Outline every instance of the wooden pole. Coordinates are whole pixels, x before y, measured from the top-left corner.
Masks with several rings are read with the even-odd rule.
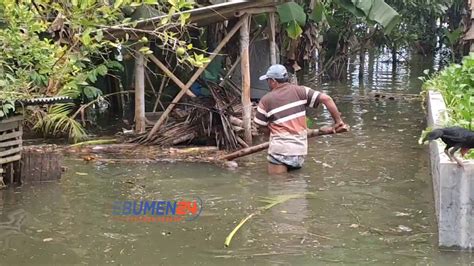
[[[242,87],[242,91],[241,98],[243,108],[242,112],[244,132],[244,140],[248,145],[252,145],[251,123],[251,119],[250,80],[250,74],[249,51],[249,15],[242,19],[245,20],[240,30],[241,58]]]
[[[233,160],[237,158],[249,155],[267,149],[269,146],[269,142],[265,142],[258,145],[252,146],[248,148],[245,148],[229,154],[220,157],[219,160]],[[333,134],[336,132],[332,132],[327,130],[313,129],[309,129],[307,135],[308,138],[310,138],[323,135]],[[335,133],[341,133],[349,131],[349,130],[348,126],[342,130]]]
[[[269,15],[270,35],[270,57],[271,65],[273,65],[277,63],[276,46],[275,35],[276,37],[275,28],[275,14],[274,12],[270,12]]]
[[[210,57],[210,61],[202,67],[198,69],[185,86],[186,90],[181,90],[178,94],[173,100],[156,123],[152,129],[147,136],[146,140],[150,140],[155,133],[157,132],[164,122],[167,117],[174,107],[180,100],[189,89],[197,78],[199,77],[209,64],[227,43],[237,31],[244,24],[244,20],[248,21],[248,15],[246,15],[240,20],[236,24],[227,35],[216,48],[213,52]]]
[[[177,84],[181,89],[186,91],[186,94],[192,97],[197,97],[192,92],[187,89],[185,84],[174,75],[161,61],[152,54],[150,55],[149,56],[150,60],[154,62],[166,75],[167,76]]]
[[[146,128],[145,111],[145,57],[142,53],[138,52],[136,55],[135,64],[135,131],[140,134],[145,132]]]

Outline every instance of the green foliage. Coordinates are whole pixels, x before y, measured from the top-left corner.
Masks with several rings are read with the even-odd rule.
[[[313,10],[309,16],[311,20],[315,22],[316,23],[323,22],[321,21],[325,20],[325,7],[323,3],[319,2],[317,2],[314,7]]]
[[[294,2],[288,2],[277,7],[278,15],[279,13],[280,23],[284,25],[289,37],[293,39],[297,39],[301,34],[303,32],[302,28],[306,23],[306,14],[303,7]]]
[[[438,30],[437,21],[439,18],[442,22],[446,19],[450,24],[452,21],[448,14],[448,10],[452,7],[454,13],[460,14],[463,7],[462,0],[386,0],[386,2],[397,10],[401,16],[401,21],[398,27],[393,30],[389,37],[389,46],[415,48],[424,54],[428,54],[433,51],[438,37],[444,38],[441,34],[444,32]],[[460,25],[451,25],[455,29]]]
[[[48,75],[53,71],[57,70],[55,63],[61,50],[56,49],[50,40],[40,38],[38,34],[46,30],[46,24],[37,19],[33,12],[30,11],[28,7],[20,5],[16,6],[13,1],[4,1],[0,3],[0,10],[3,20],[3,25],[0,29],[0,97],[4,102],[0,102],[0,106],[4,105],[0,114],[0,118],[15,108],[12,102],[20,98],[28,98],[37,94],[44,93],[39,88],[47,86],[48,81]]]
[[[384,31],[387,35],[392,31],[395,26],[399,23],[400,19],[400,15],[389,5],[383,0],[335,0],[339,5],[354,15],[358,17],[364,17],[368,21],[372,23],[377,23],[384,27]]]
[[[457,64],[453,64],[446,68],[435,76],[426,81],[423,86],[424,90],[436,90],[442,93],[443,96],[448,109],[450,113],[451,124],[460,126],[472,130],[474,129],[474,53],[472,53],[464,58],[461,65]]]
[[[120,47],[124,49],[137,49],[138,43],[142,47],[139,51],[145,54],[154,53],[144,45],[150,41],[145,37],[137,41],[130,41],[127,33],[123,39],[111,41],[104,38],[104,31],[118,24],[133,28],[136,24],[133,18],[128,17],[136,10],[145,7],[159,14],[168,13],[168,19],[166,24],[152,32],[161,42],[161,49],[169,51],[181,51],[179,63],[200,67],[209,60],[203,55],[194,53],[192,45],[187,43],[185,28],[190,14],[173,15],[177,12],[192,8],[195,2],[191,0],[117,0],[113,1],[81,0],[64,1],[38,0],[34,2],[30,0],[5,0],[0,2],[0,87],[0,118],[14,110],[14,102],[19,99],[56,95],[69,96],[84,104],[102,96],[102,91],[94,85],[100,77],[107,75],[111,70],[118,71],[124,70],[122,64],[110,59],[110,54]],[[74,118],[74,112],[77,106],[61,105],[46,109],[46,114],[41,109],[34,114],[38,121],[35,127],[46,135],[55,135],[68,134],[73,141],[86,138],[86,132]],[[176,32],[176,26],[181,27],[183,32]]]
[[[60,104],[48,108],[47,113],[40,119],[38,121],[34,127],[34,129],[38,130],[45,133],[45,136],[60,136],[67,135],[74,142],[86,139],[87,138],[87,134],[85,130],[80,123],[70,116],[71,112],[75,106],[71,104]]]

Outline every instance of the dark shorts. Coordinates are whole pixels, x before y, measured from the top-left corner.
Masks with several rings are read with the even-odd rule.
[[[280,165],[284,165],[288,167],[288,169],[298,169],[302,167],[304,163],[305,156],[300,155],[290,156],[281,155],[275,154],[268,154],[267,159],[271,164]]]

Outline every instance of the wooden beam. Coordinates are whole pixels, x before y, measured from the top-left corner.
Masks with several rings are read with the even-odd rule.
[[[241,99],[243,108],[242,112],[244,132],[244,140],[248,145],[252,145],[251,123],[251,119],[250,82],[250,71],[249,48],[249,26],[250,20],[248,15],[241,20],[245,20],[240,30],[241,62],[242,84],[242,90]]]
[[[223,80],[219,83],[219,86],[224,86],[227,80],[228,79],[229,79],[231,75],[234,71],[240,62],[241,59],[240,56],[239,56],[228,71],[224,76]]]
[[[276,47],[276,43],[275,38],[276,40],[276,34],[275,29],[276,31],[275,24],[275,14],[276,13],[273,12],[269,13],[269,17],[270,37],[270,59],[271,65],[273,65],[277,63]]]
[[[244,20],[248,21],[248,15],[246,15],[240,20],[239,20],[229,32],[226,36],[216,48],[213,52],[210,57],[210,61],[202,67],[198,69],[185,86],[186,90],[181,90],[178,94],[173,100],[160,118],[149,133],[146,140],[150,140],[155,133],[157,132],[164,122],[167,117],[174,107],[180,100],[186,92],[203,72],[207,67],[208,65],[235,34],[240,28],[244,24]]]
[[[15,154],[21,152],[22,148],[21,146],[16,148],[11,148],[0,152],[0,157],[10,156]]]
[[[17,139],[17,140],[8,141],[4,142],[0,142],[0,148],[13,146],[20,145],[22,144],[22,140],[21,139]]]
[[[196,97],[196,95],[186,88],[186,85],[180,80],[157,58],[152,54],[150,56],[149,54],[149,59],[159,67],[168,77],[172,80],[183,90],[185,90],[186,94],[192,97]]]
[[[20,130],[21,131],[17,131],[1,135],[0,133],[0,141],[8,140],[11,139],[19,137],[23,136],[22,135],[22,131]]]
[[[141,53],[137,51],[135,62],[135,132],[140,134],[145,132],[146,128],[145,111],[145,56]]]
[[[11,157],[4,158],[0,158],[0,164],[4,164],[16,161],[21,160],[21,154],[16,155]]]
[[[240,17],[244,15],[245,14],[255,14],[270,13],[278,11],[276,7],[257,7],[255,8],[250,8],[238,11],[233,14],[237,17]]]

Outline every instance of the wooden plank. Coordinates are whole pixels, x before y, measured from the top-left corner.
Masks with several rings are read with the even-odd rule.
[[[243,119],[244,135],[244,140],[248,145],[252,145],[251,122],[251,111],[250,88],[250,84],[251,80],[250,73],[249,47],[249,25],[250,21],[249,16],[245,16],[247,17],[243,18],[244,22],[240,29],[241,61],[242,85],[242,91],[241,98],[243,109],[242,115]]]
[[[150,60],[156,64],[169,78],[175,82],[180,88],[181,89],[186,91],[186,94],[192,97],[197,97],[191,91],[187,90],[186,85],[182,82],[157,58],[152,54],[150,55],[149,56]]]
[[[20,147],[8,149],[0,152],[0,157],[10,156],[11,155],[15,154],[19,152],[21,152],[22,148],[21,145]]]
[[[8,122],[0,121],[0,132],[11,130],[18,128],[21,122],[16,121],[10,122]]]
[[[244,21],[248,21],[249,15],[245,15],[241,20],[239,20],[229,32],[226,36],[221,42],[215,49],[209,58],[209,62],[204,64],[204,66],[198,69],[195,73],[186,84],[186,90],[181,90],[178,94],[173,100],[167,108],[163,114],[153,127],[149,133],[146,139],[148,142],[153,136],[160,128],[169,114],[177,103],[179,102],[186,92],[204,71],[208,65],[234,35],[240,28],[243,25]]]
[[[4,142],[0,142],[0,148],[4,147],[8,147],[13,146],[20,145],[22,144],[22,140],[21,139],[17,139],[17,140],[8,141]]]
[[[0,134],[0,141],[11,140],[9,139],[17,138],[22,136],[22,131],[20,130],[21,131],[17,131],[5,134]]]
[[[277,11],[277,8],[275,7],[256,7],[254,8],[249,8],[237,11],[233,14],[237,17],[240,17],[244,15],[245,14],[256,14],[273,13]]]
[[[0,164],[4,164],[16,161],[21,160],[21,154],[16,155],[11,157],[4,158],[0,158]]]
[[[0,120],[0,123],[5,122],[5,123],[14,122],[20,122],[20,124],[23,120],[24,119],[23,116],[13,116],[15,117],[11,117],[6,119]]]

